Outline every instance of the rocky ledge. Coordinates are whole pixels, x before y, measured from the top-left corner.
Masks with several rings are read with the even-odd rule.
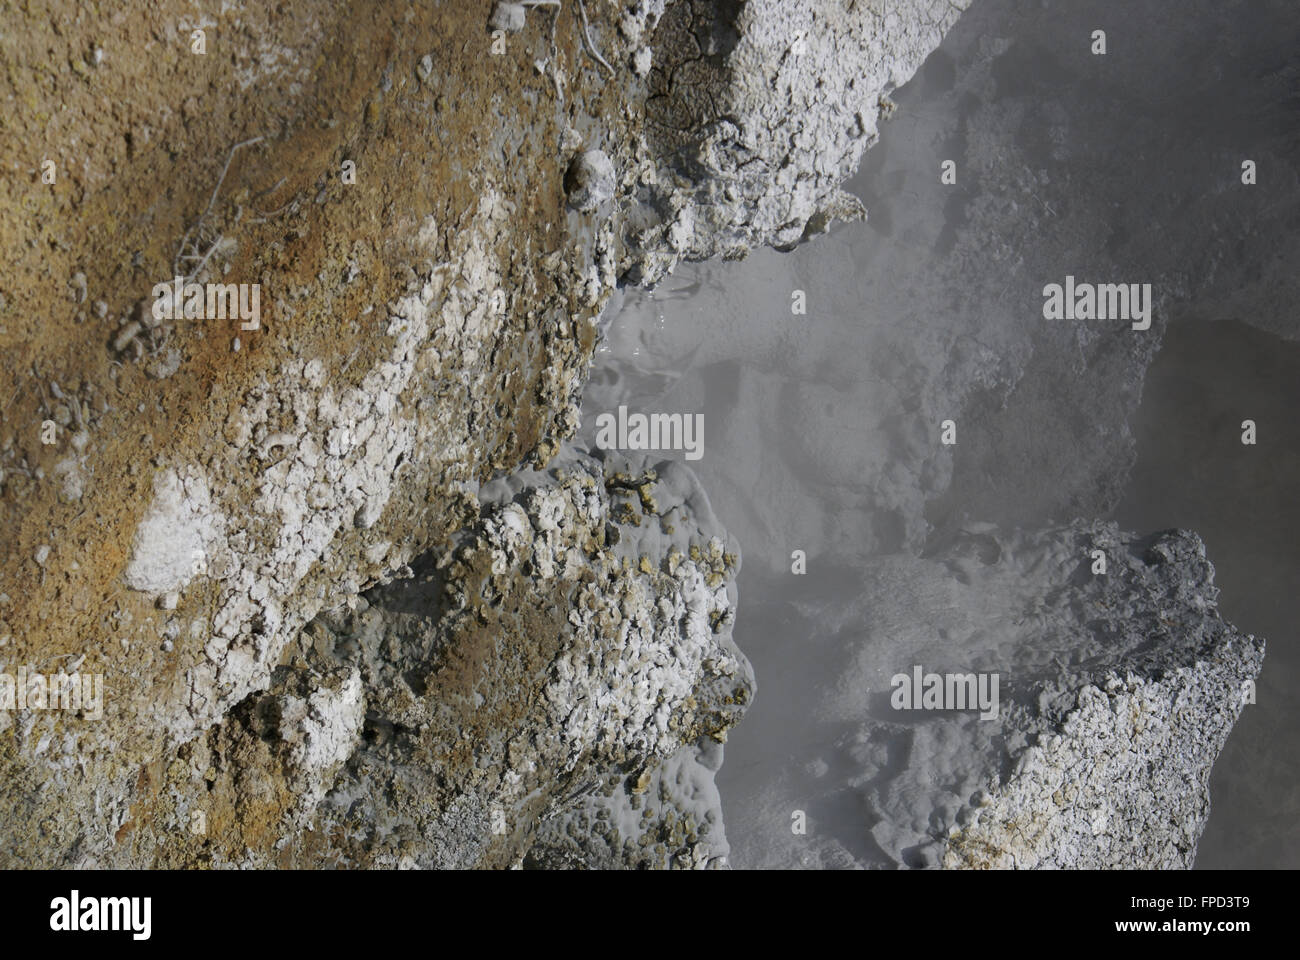
[[[0,454],[0,668],[102,676],[103,716],[27,707],[0,712],[0,866],[723,866],[728,856],[713,773],[755,683],[732,639],[738,557],[695,478],[680,465],[601,460],[567,446],[598,335],[596,321],[619,283],[655,283],[682,258],[737,257],[759,244],[788,249],[863,208],[840,190],[902,84],[960,15],[965,2],[567,2],[563,4],[340,4],[301,0],[204,16],[171,1],[97,18],[70,2],[1,13],[10,130],[0,160],[18,187],[0,200],[0,345],[7,356]],[[1115,558],[1112,578],[1063,605],[1065,583],[1028,581],[1078,647],[1096,655],[1007,711],[1006,742],[966,730],[970,782],[989,780],[980,811],[937,847],[915,811],[957,811],[965,790],[908,807],[919,785],[882,799],[881,849],[945,865],[1185,863],[1204,815],[1204,776],[1236,712],[1226,694],[1258,668],[1259,648],[1215,618],[1199,547],[1179,536]],[[184,284],[257,287],[237,317],[159,310],[158,288]],[[1034,734],[1009,778],[976,777],[1017,731]],[[1123,820],[1132,839],[1104,845],[1096,825]],[[1129,629],[1086,604],[1143,614]],[[1065,820],[1050,815],[1057,796],[1076,797]]]

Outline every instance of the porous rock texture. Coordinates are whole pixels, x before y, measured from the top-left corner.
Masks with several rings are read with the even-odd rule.
[[[560,720],[572,752],[507,768],[522,780],[483,785],[510,731],[487,723],[459,737],[445,706],[392,704],[369,687],[365,664],[334,655],[312,618],[398,576],[480,516],[479,485],[524,464],[544,465],[573,430],[599,313],[619,277],[654,279],[676,259],[788,240],[843,204],[836,190],[873,131],[881,89],[912,71],[959,9],[951,3],[910,4],[887,18],[872,4],[819,3],[783,27],[784,3],[587,2],[585,28],[574,5],[528,8],[522,30],[493,36],[488,4],[330,3],[228,4],[211,14],[169,1],[101,14],[70,2],[1,13],[7,109],[0,164],[17,187],[0,202],[0,343],[5,355],[0,592],[0,667],[48,669],[66,661],[106,679],[104,720],[29,710],[0,716],[4,865],[266,863],[272,849],[295,862],[511,863],[523,848],[478,832],[492,802],[507,806],[508,837],[523,838],[546,803],[585,750],[607,764],[648,761],[698,737],[699,717],[676,700],[621,720],[635,729],[617,732],[608,700],[583,700],[583,664],[556,681],[554,715],[533,717],[535,738],[550,741]],[[260,283],[259,322],[153,316],[154,286],[178,275],[197,283]],[[458,748],[439,771],[439,793],[391,815],[366,807],[370,776],[395,786],[429,758],[419,750],[454,739]],[[532,668],[550,662],[577,606],[557,595],[549,619],[514,623],[492,641]],[[564,173],[581,152],[600,151],[614,169],[613,200],[586,214],[568,209]],[[366,811],[393,832],[334,848],[287,827]],[[694,648],[644,678],[639,695],[690,697],[704,653]],[[712,176],[745,195],[723,219],[698,216],[681,244],[682,213],[713,191]],[[801,58],[832,85],[820,92],[792,75],[768,91],[783,58]],[[343,770],[358,794],[346,811],[316,806]],[[389,716],[395,747],[358,731],[358,716]],[[699,60],[707,48],[711,96],[692,99]],[[685,156],[709,157],[722,148],[728,159],[677,173]],[[812,136],[838,125],[830,166]],[[195,783],[230,802],[193,807]],[[458,656],[480,668],[487,653],[468,642]],[[372,748],[388,767],[356,773]],[[650,196],[672,224],[647,223]],[[674,157],[663,157],[663,129],[674,129]]]
[[[597,789],[541,821],[535,841],[524,863],[527,867],[549,869],[721,869],[729,866],[721,800],[714,776],[723,762],[723,745],[714,737],[704,737],[635,777],[624,777],[615,772]]]
[[[983,524],[964,531],[934,556],[881,558],[862,572],[862,595],[802,660],[830,691],[781,774],[762,788],[762,839],[747,864],[790,867],[1187,868],[1209,811],[1208,774],[1262,666],[1264,643],[1226,623],[1217,611],[1213,572],[1199,537],[1184,530],[1139,537],[1123,533],[1111,523],[1076,523],[1014,534]],[[900,710],[892,703],[894,675],[911,675],[914,665],[927,673],[998,674],[998,715],[986,719],[976,710]],[[807,834],[795,835],[787,828],[794,808],[807,814]],[[839,811],[857,809],[859,829],[845,830]],[[1096,550],[1107,559],[1106,573],[1093,573]]]
[[[825,231],[832,221],[865,216],[863,205],[839,187],[856,170],[863,150],[878,138],[877,117],[889,108],[888,92],[908,79],[968,5],[970,0],[871,0],[867,2],[702,2],[669,4],[660,22],[648,84],[646,124],[648,146],[656,161],[632,220],[636,262],[629,272],[634,281],[659,281],[679,259],[738,258],[757,246],[792,247],[807,237]]]
[[[548,471],[522,471],[487,488],[480,517],[445,551],[422,556],[413,571],[311,621],[291,661],[276,669],[268,689],[250,696],[223,720],[167,757],[158,798],[133,810],[139,825],[126,844],[101,844],[81,852],[87,863],[203,863],[215,866],[500,867],[523,865],[546,818],[560,818],[590,793],[615,795],[624,783],[659,777],[660,760],[674,770],[685,744],[720,743],[753,694],[753,675],[731,639],[738,558],[691,473],[678,465],[637,463],[632,473],[567,450]],[[662,866],[704,866],[717,857],[701,810],[702,832],[666,831],[636,851]],[[204,830],[186,830],[201,813]]]

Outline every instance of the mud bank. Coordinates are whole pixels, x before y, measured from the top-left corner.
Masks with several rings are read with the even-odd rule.
[[[214,17],[169,3],[100,18],[72,3],[3,14],[7,130],[0,162],[18,188],[3,201],[0,336],[5,355],[0,623],[2,665],[54,671],[63,662],[106,681],[103,719],[29,709],[3,715],[4,863],[22,865],[303,863],[517,863],[564,776],[548,765],[486,747],[507,732],[483,726],[481,748],[446,757],[438,799],[397,815],[348,804],[422,843],[348,842],[343,819],[324,844],[310,828],[342,769],[366,751],[365,723],[398,725],[356,661],[330,655],[314,618],[414,572],[486,522],[481,485],[522,467],[547,465],[577,424],[577,404],[596,342],[595,319],[618,282],[662,277],[681,258],[794,242],[857,210],[837,190],[874,134],[885,88],[909,77],[963,5],[909,3],[886,14],[868,5],[787,14],[781,4],[714,5],[648,2],[504,10],[493,28],[491,5],[282,3],[273,11],[228,4]],[[667,740],[662,728],[697,684],[699,665],[670,662],[635,689],[656,707],[624,721],[639,752],[599,761],[645,764],[726,729],[731,721],[692,726],[690,705]],[[167,321],[149,297],[176,277],[199,284],[258,284],[257,323],[199,316]],[[519,622],[497,639],[530,678],[567,642],[574,597],[553,595],[553,620]],[[361,793],[423,769],[466,719],[429,716],[405,760],[384,748],[389,773],[354,771]],[[479,785],[484,767],[525,778],[524,798]],[[484,816],[499,802],[514,811],[507,843]],[[557,693],[566,722],[580,712],[578,688]],[[614,722],[596,697],[592,725]],[[484,666],[472,642],[454,656]],[[302,664],[320,642],[324,661]]]

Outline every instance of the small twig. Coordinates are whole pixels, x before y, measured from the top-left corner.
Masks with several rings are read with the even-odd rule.
[[[520,6],[527,8],[546,7],[551,8],[554,12],[552,17],[551,48],[548,62],[550,66],[552,79],[558,100],[563,102],[563,92],[561,86],[556,63],[558,59],[558,48],[556,42],[556,36],[559,14],[561,7],[561,0],[518,0]]]
[[[611,77],[615,74],[614,68],[604,59],[596,48],[590,36],[589,31],[588,21],[583,0],[577,0],[580,14],[586,51],[608,71]]]
[[[1048,213],[1054,217],[1057,215],[1054,209],[1048,204],[1031,191],[1031,196],[1041,204]]]
[[[208,261],[224,238],[224,235],[219,235],[213,243],[206,253],[201,259],[198,265],[187,278],[195,276],[202,272]]]
[[[295,197],[281,207],[274,211],[267,213],[260,211],[256,211],[260,216],[250,219],[249,223],[263,223],[282,214],[294,204],[297,198]]]
[[[549,61],[553,83],[558,103],[564,104],[564,95],[561,83],[558,64],[559,56],[557,37],[559,15],[558,11],[552,18],[552,27],[550,39],[550,52]]]
[[[188,243],[196,252],[198,246],[191,241],[191,236],[196,230],[201,232],[203,225],[216,202],[234,156],[239,149],[261,142],[265,136],[259,136],[237,143],[230,149],[221,173],[206,208],[197,220],[188,228],[183,237],[173,261],[173,273],[179,275],[179,264],[181,259],[193,259],[183,254]],[[188,281],[200,271],[196,270],[184,277]],[[208,257],[213,251],[209,250]]]
[[[220,176],[214,190],[208,206],[199,220],[204,219],[211,210],[216,200],[235,153],[241,148],[255,144],[261,141],[265,138],[260,136],[238,143],[231,148]]]
[[[7,412],[14,400],[22,390],[22,385],[21,381],[15,391],[3,408],[3,412]]]
[[[287,181],[287,176],[280,178],[274,185],[253,195],[252,199],[257,199],[261,197],[274,192]]]

